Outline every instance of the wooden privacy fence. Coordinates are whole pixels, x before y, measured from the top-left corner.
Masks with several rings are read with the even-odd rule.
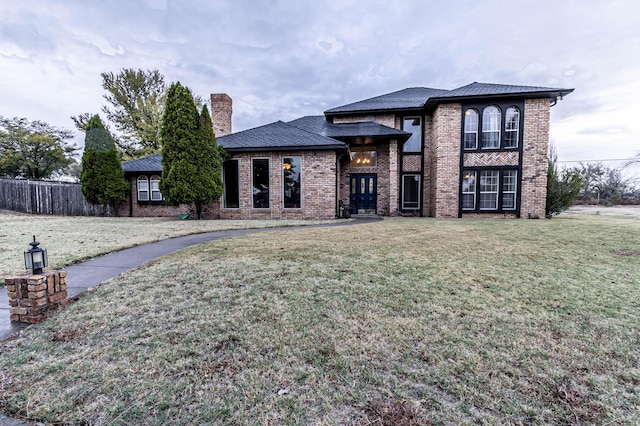
[[[53,182],[22,180],[0,179],[0,209],[36,214],[58,215],[73,216],[113,216],[112,208],[100,205],[93,205],[86,202],[81,191],[81,185],[77,183]]]

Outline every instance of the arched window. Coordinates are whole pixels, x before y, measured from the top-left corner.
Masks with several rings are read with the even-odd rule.
[[[491,106],[484,108],[482,119],[482,149],[498,149],[500,146],[501,113],[499,108],[495,106]]]
[[[517,107],[513,106],[506,109],[505,124],[505,133],[504,148],[517,148],[518,146],[519,133],[520,111]]]
[[[477,149],[478,137],[478,112],[474,109],[469,109],[465,112],[464,133],[464,149]]]
[[[163,199],[159,186],[160,181],[160,177],[156,175],[155,175],[150,178],[150,188],[151,200],[154,201],[160,201]]]
[[[141,201],[148,201],[149,199],[149,182],[147,177],[143,175],[140,175],[137,180],[138,200]]]

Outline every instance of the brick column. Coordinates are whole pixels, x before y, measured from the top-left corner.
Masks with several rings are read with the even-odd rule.
[[[54,310],[66,305],[68,303],[67,294],[66,271],[62,270],[58,271],[46,271],[40,274],[34,275],[23,275],[4,278],[9,299],[10,311],[10,320],[19,322],[30,323],[37,323],[43,321],[47,311]]]

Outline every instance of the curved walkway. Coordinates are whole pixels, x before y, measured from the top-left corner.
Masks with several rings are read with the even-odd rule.
[[[67,271],[68,295],[69,299],[118,275],[145,263],[163,256],[201,243],[234,236],[299,228],[312,228],[354,225],[374,222],[380,218],[358,218],[353,220],[328,224],[287,227],[264,228],[222,231],[183,236],[133,247],[98,257],[63,268]],[[6,288],[0,290],[0,340],[3,340],[26,328],[28,324],[10,322],[8,299]],[[11,418],[0,411],[0,426],[25,426],[33,424],[32,422]]]
[[[177,237],[153,243],[141,245],[98,257],[63,268],[67,271],[68,297],[73,297],[112,278],[133,268],[138,267],[150,261],[182,249],[206,242],[234,236],[273,231],[294,229],[294,227],[277,227],[275,228],[263,228],[221,231],[189,235],[181,237]],[[5,339],[27,327],[29,325],[10,321],[8,298],[6,288],[2,287],[0,291],[0,341]],[[301,226],[301,228],[311,228],[341,226],[369,223],[380,219],[375,218],[367,219],[358,218],[354,220],[327,224]]]

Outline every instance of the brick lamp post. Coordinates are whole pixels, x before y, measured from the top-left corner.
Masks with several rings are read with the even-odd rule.
[[[4,278],[9,299],[10,311],[10,320],[27,323],[35,323],[43,321],[47,311],[56,309],[68,303],[67,294],[66,271],[43,271],[48,265],[47,250],[40,247],[34,235],[30,249],[24,252],[25,268],[32,273]]]

